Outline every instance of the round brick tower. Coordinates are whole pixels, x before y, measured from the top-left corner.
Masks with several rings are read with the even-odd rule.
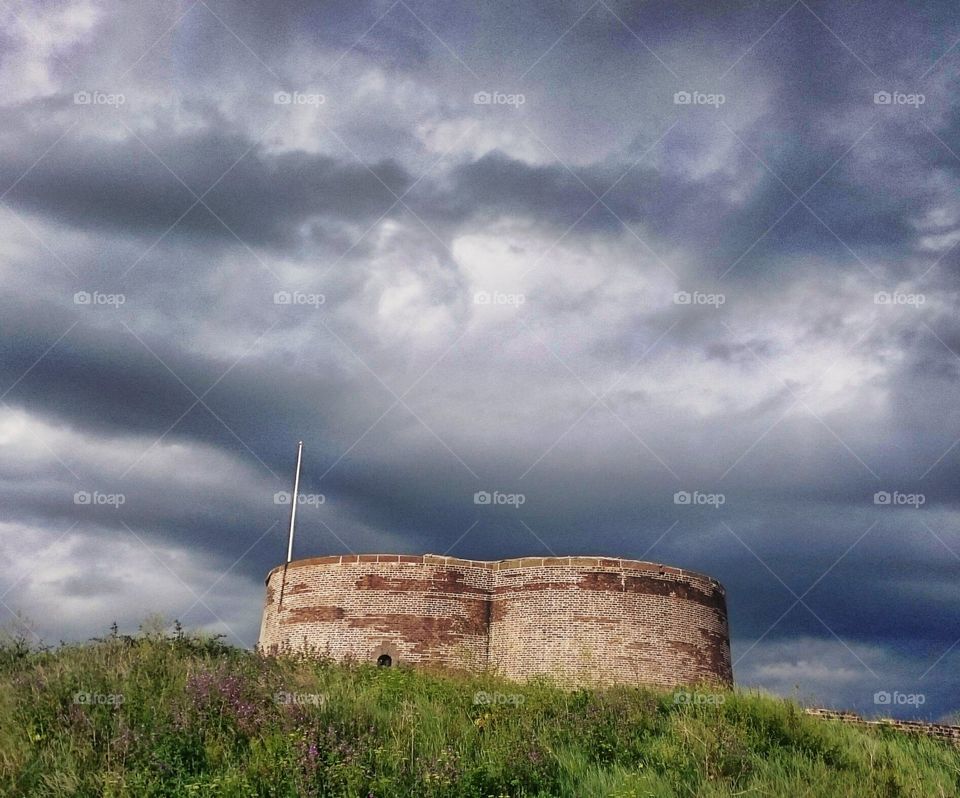
[[[694,572],[647,562],[594,557],[527,558],[496,561],[473,561],[433,555],[416,556],[380,554],[322,557],[295,561],[272,570],[266,578],[267,596],[258,646],[265,653],[307,650],[339,660],[350,659],[393,665],[404,663],[474,670],[488,668],[515,680],[545,674],[563,683],[646,684],[669,686],[702,682],[732,683],[725,591],[718,581]]]

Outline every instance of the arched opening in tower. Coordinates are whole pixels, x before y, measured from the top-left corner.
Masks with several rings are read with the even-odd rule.
[[[381,654],[377,659],[377,667],[392,667],[392,657],[388,654]]]

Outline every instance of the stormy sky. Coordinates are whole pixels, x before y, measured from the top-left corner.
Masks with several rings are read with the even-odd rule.
[[[305,444],[295,557],[351,552],[435,553],[489,559],[523,555],[601,554],[651,560],[710,573],[727,586],[736,681],[816,704],[910,717],[940,718],[960,709],[960,316],[960,11],[950,2],[440,2],[9,2],[0,4],[0,606],[6,623],[20,610],[42,640],[80,640],[158,613],[251,647],[258,631],[266,571],[283,560],[296,440]],[[477,491],[498,492],[498,503],[476,504]]]

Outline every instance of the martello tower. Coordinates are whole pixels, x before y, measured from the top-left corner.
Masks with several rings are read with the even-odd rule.
[[[475,561],[432,555],[371,554],[312,558],[294,561],[270,571],[259,643],[263,652],[310,651],[339,660],[367,661],[385,665],[409,664],[473,670],[491,669],[516,680],[543,674],[568,683],[679,685],[704,681],[733,683],[724,588],[716,580],[693,572],[647,562],[596,557],[560,557]]]
[[[302,652],[387,666],[406,664],[473,670],[490,669],[515,680],[543,674],[565,684],[649,684],[665,686],[702,682],[733,683],[725,593],[720,582],[699,573],[648,562],[612,558],[579,556],[476,561],[436,555],[362,554],[291,560],[302,451],[300,442],[292,497],[287,563],[273,569],[266,577],[266,599],[258,646],[266,654]]]

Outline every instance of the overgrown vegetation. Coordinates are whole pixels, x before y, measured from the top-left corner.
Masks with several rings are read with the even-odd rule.
[[[129,638],[113,630],[108,638],[41,651],[16,638],[0,644],[0,795],[15,796],[312,796],[503,798],[517,796],[614,797],[709,796],[960,796],[960,754],[943,743],[891,733],[875,733],[811,718],[790,702],[749,694],[690,689],[679,703],[674,694],[634,688],[565,692],[544,682],[520,685],[487,676],[456,676],[371,666],[346,666],[308,659],[271,659],[178,631],[170,637],[156,631]]]

